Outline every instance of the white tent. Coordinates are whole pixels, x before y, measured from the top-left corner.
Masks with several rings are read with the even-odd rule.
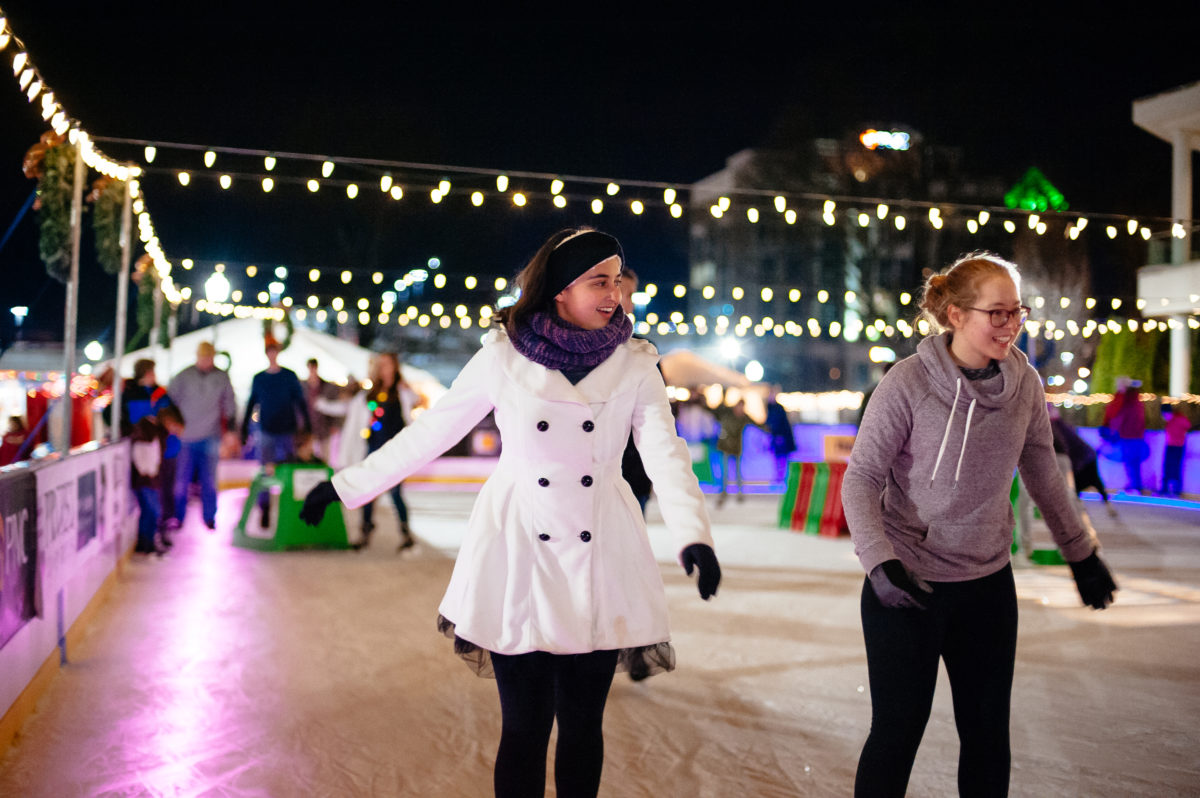
[[[239,405],[247,401],[253,376],[267,367],[262,322],[255,319],[231,319],[178,336],[173,341],[169,349],[144,348],[127,353],[122,362],[122,376],[132,376],[134,361],[143,358],[155,359],[160,384],[167,385],[176,374],[194,363],[197,345],[202,341],[214,342],[218,351],[229,353],[228,371]],[[277,363],[296,372],[302,380],[307,376],[307,360],[317,358],[320,376],[333,383],[344,384],[351,379],[362,380],[368,376],[368,363],[374,353],[368,349],[325,333],[296,325],[289,344],[279,355]],[[403,378],[432,405],[446,392],[446,388],[427,371],[402,364]]]
[[[711,385],[719,385],[727,387],[749,388],[754,384],[741,373],[733,369],[709,361],[692,351],[684,348],[678,348],[661,355],[659,365],[667,384],[691,389]]]
[[[765,398],[769,390],[768,384],[752,382],[740,372],[713,362],[686,348],[676,348],[661,356],[659,363],[665,381],[668,385],[703,394],[707,405],[711,408],[720,403],[733,404],[737,397],[744,401],[747,414],[757,423],[764,423],[766,418]]]

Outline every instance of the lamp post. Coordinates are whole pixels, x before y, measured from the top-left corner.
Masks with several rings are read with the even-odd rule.
[[[20,340],[20,332],[23,322],[28,315],[29,309],[27,306],[14,306],[9,309],[13,316],[16,329],[15,336],[15,340]]]

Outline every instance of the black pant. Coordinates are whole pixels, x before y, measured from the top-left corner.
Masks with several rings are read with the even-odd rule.
[[[911,770],[931,710],[940,659],[944,659],[951,686],[955,720],[960,740],[958,783],[960,796],[1007,796],[1010,770],[1009,715],[1017,636],[1017,604],[1011,565],[989,576],[964,582],[933,582],[927,610],[884,608],[866,580],[862,593],[861,610],[869,673],[872,708],[871,730],[859,760],[854,794],[863,798],[903,797]]]
[[[579,655],[555,655],[544,652],[510,655],[491,654],[502,709],[502,734],[494,771],[494,786],[496,798],[528,798],[544,796],[546,776],[546,753],[553,722],[557,717],[558,737],[555,755],[555,782],[559,798],[594,798],[598,792],[603,761],[602,721],[605,705],[617,662],[618,651],[597,651]]]
[[[408,524],[408,513],[405,501],[402,496],[400,482],[388,490],[398,514],[400,523]],[[362,506],[362,514],[364,533],[369,534],[374,527],[373,520],[373,501]],[[368,441],[368,454],[374,453],[386,442],[386,438],[378,438]]]

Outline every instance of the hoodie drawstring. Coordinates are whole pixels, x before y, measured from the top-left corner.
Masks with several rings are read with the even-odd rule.
[[[956,392],[947,421],[946,426],[930,481],[930,487],[932,487],[946,448],[958,400],[961,393],[962,382],[961,377],[956,379]],[[972,399],[967,414],[966,425],[955,472],[955,486],[957,484],[961,470],[962,461],[965,454],[965,447],[975,406],[976,400]]]
[[[955,485],[957,485],[961,468],[962,461],[965,453],[965,447],[969,433],[971,421],[976,404],[976,400],[972,399],[967,415],[963,438],[961,446],[955,474]]]

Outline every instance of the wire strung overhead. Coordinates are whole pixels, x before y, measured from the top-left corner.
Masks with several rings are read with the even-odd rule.
[[[359,196],[361,190],[377,184],[380,191],[395,200],[425,195],[432,204],[439,204],[452,194],[467,198],[475,208],[498,199],[521,208],[543,200],[561,209],[571,202],[585,201],[595,215],[620,207],[637,217],[657,207],[679,220],[689,210],[706,212],[719,219],[738,213],[750,224],[765,222],[774,212],[786,225],[796,225],[802,212],[820,212],[821,221],[830,226],[846,221],[859,227],[886,225],[901,231],[919,219],[939,230],[952,219],[974,235],[993,222],[1012,235],[1024,226],[1042,236],[1049,230],[1049,218],[1068,219],[1062,234],[1074,241],[1092,220],[1103,225],[1109,239],[1124,235],[1150,238],[1182,237],[1197,228],[1194,221],[1153,217],[1140,219],[1121,213],[1045,213],[1002,206],[743,188],[714,191],[703,185],[442,164],[122,138],[102,137],[98,141],[141,148],[147,173],[174,174],[181,186],[189,186],[194,180],[213,179],[226,191],[237,185],[256,185],[267,195],[283,185],[303,186],[312,194],[330,186],[344,191],[350,200]],[[171,166],[161,165],[160,155],[166,151],[180,154]]]

